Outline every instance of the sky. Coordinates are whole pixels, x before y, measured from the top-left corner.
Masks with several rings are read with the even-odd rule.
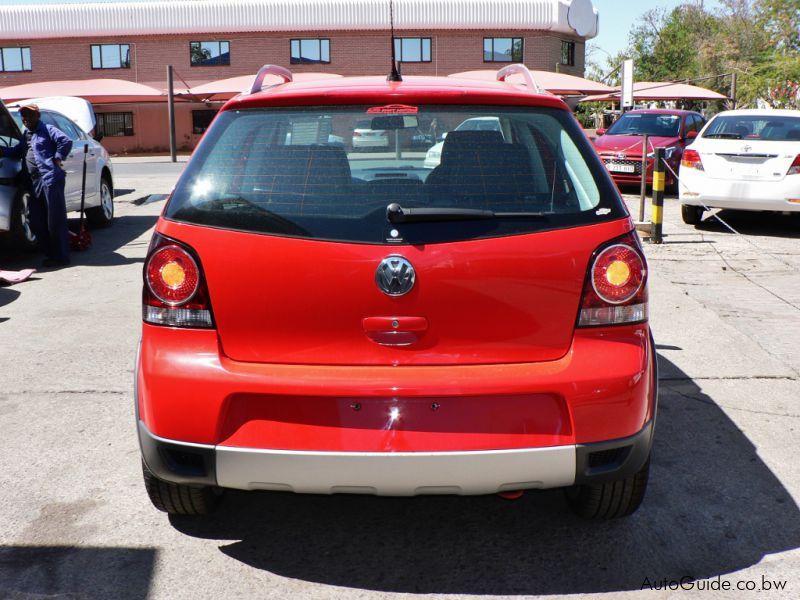
[[[628,32],[641,15],[654,8],[664,8],[670,10],[682,4],[696,2],[696,0],[640,0],[633,2],[626,0],[592,0],[600,16],[599,36],[589,41],[596,48],[595,55],[590,58],[601,64],[605,64],[606,53],[613,55],[627,47]],[[705,7],[712,10],[719,6],[717,0],[705,0]]]

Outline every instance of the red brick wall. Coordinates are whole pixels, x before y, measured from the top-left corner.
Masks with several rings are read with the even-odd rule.
[[[165,66],[171,63],[179,75],[191,84],[253,73],[266,62],[284,65],[296,71],[324,71],[346,75],[381,74],[388,72],[390,45],[387,33],[361,32],[304,33],[296,36],[283,33],[248,34],[244,33],[186,36],[127,36],[116,38],[88,38],[37,40],[26,43],[0,41],[0,47],[27,46],[31,47],[32,72],[0,73],[0,87],[41,81],[69,79],[115,78],[162,85],[166,78]],[[432,37],[432,63],[403,63],[403,74],[420,75],[445,75],[460,71],[502,67],[501,63],[483,63],[483,37],[525,37],[524,60],[530,69],[553,71],[560,60],[561,39],[576,41],[576,63],[575,67],[559,66],[562,72],[583,76],[584,60],[584,45],[581,39],[547,33],[504,31],[455,31],[434,33],[403,31],[401,37]],[[290,65],[290,41],[294,37],[331,39],[331,63],[323,65]],[[230,40],[231,65],[220,67],[190,67],[189,41]],[[90,44],[127,43],[131,45],[131,69],[91,69]]]
[[[317,35],[307,32],[295,36],[286,33],[159,36],[128,36],[116,38],[85,38],[0,42],[0,47],[28,45],[31,49],[32,72],[0,73],[0,87],[51,80],[108,78],[132,80],[162,88],[166,88],[166,65],[171,63],[177,72],[176,87],[182,87],[181,77],[190,86],[214,80],[255,73],[265,63],[284,65],[296,72],[328,72],[346,75],[387,74],[390,66],[390,40],[387,32],[321,32]],[[432,38],[430,63],[402,63],[402,73],[406,75],[445,75],[460,71],[501,68],[503,63],[483,63],[483,37],[524,37],[524,62],[530,69],[554,71],[561,58],[561,40],[576,41],[575,67],[558,65],[561,72],[583,76],[585,44],[579,39],[545,32],[502,30],[498,31],[400,32],[399,37],[428,37]],[[135,136],[105,138],[102,143],[112,153],[168,150],[167,104],[95,105],[96,112],[133,112]],[[290,65],[290,38],[330,38],[331,63],[316,65]],[[231,65],[220,67],[194,67],[190,65],[189,41],[221,40],[230,42]],[[126,43],[131,45],[131,68],[92,70],[90,44]],[[176,108],[176,134],[178,146],[193,148],[200,136],[192,134],[191,110],[207,108],[201,104],[177,103]]]

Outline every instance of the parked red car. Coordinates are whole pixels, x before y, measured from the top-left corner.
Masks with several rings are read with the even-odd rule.
[[[137,360],[136,403],[145,485],[155,507],[173,514],[203,514],[215,507],[223,489],[392,495],[501,493],[532,488],[565,487],[571,507],[589,518],[619,517],[637,510],[646,490],[656,408],[656,361],[648,320],[647,266],[631,220],[618,192],[574,117],[562,100],[507,83],[411,76],[401,83],[370,77],[292,83],[290,72],[267,65],[249,93],[227,102],[193,155],[157,223],[144,266],[143,331]],[[389,136],[389,148],[365,156],[329,142],[331,135],[348,139],[363,120]],[[429,170],[411,136],[423,118],[447,131],[439,165]],[[497,118],[503,131],[452,131],[467,118]],[[281,74],[287,82],[260,91],[264,72]]]
[[[698,113],[690,111],[665,109],[643,109],[627,111],[608,130],[598,129],[594,145],[615,182],[620,186],[636,184],[641,186],[643,145],[645,133],[648,137],[647,150],[646,183],[652,185],[653,161],[654,148],[665,147],[665,160],[677,175],[684,149],[697,135],[705,124],[705,119]],[[671,171],[667,168],[665,185],[667,190],[673,193],[677,193],[677,180]]]

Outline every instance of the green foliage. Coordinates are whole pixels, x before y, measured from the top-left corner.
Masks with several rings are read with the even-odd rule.
[[[739,106],[754,106],[765,103],[774,106],[789,106],[797,108],[796,82],[800,81],[800,0],[718,0],[719,7],[712,11],[700,0],[682,4],[670,11],[663,8],[651,10],[643,14],[631,29],[627,48],[615,57],[609,56],[602,67],[590,59],[588,71],[590,76],[611,73],[626,57],[634,60],[636,81],[669,81],[688,80],[726,95],[730,94],[730,72],[738,73],[737,99]],[[618,76],[606,80],[610,85],[619,84]]]

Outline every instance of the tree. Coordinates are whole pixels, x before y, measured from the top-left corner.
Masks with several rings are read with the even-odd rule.
[[[767,33],[776,49],[785,55],[800,51],[800,0],[756,0],[758,23]]]

